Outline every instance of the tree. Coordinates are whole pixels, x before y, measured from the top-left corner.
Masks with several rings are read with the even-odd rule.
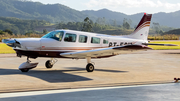
[[[32,32],[28,32],[24,34],[27,36],[29,36],[33,34]]]
[[[128,23],[126,18],[124,18],[123,23],[123,28],[128,29],[130,29],[130,24]]]
[[[106,21],[105,17],[101,18],[99,18],[96,20],[96,24],[97,23],[101,25],[106,25]]]
[[[47,34],[49,32],[45,29],[43,29],[43,34]]]
[[[0,35],[6,34],[5,33],[5,32],[1,30],[0,31]]]
[[[11,35],[13,35],[13,33],[10,29],[7,29],[3,31],[6,32]]]
[[[163,32],[161,28],[159,23],[157,23],[153,22],[153,27],[157,34],[163,34]]]
[[[117,27],[115,26],[117,26],[117,21],[115,20],[113,20],[113,26]]]
[[[91,20],[87,17],[84,19],[84,22],[82,31],[91,32],[92,32],[93,21]]]

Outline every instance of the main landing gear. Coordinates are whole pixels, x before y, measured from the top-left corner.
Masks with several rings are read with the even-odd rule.
[[[54,64],[59,60],[52,58],[51,60],[47,60],[45,64],[46,68],[48,68],[48,69],[52,68]]]
[[[94,66],[91,62],[91,57],[87,57],[87,61],[88,65],[87,63],[86,68],[87,72],[93,72],[94,70]]]
[[[91,62],[91,57],[87,57],[87,61],[88,65],[87,63],[86,68],[87,72],[93,72],[94,70],[94,66]],[[51,68],[52,68],[54,64],[59,60],[52,58],[51,60],[47,60],[45,64],[46,68],[50,69]]]
[[[34,68],[37,67],[38,63],[30,63],[31,61],[30,62],[29,57],[27,57],[27,62],[22,63],[19,67],[19,71],[20,70],[23,72],[28,72],[29,70]],[[93,72],[94,70],[94,66],[92,62],[91,61],[91,57],[87,57],[87,63],[86,68],[87,72]],[[51,68],[52,68],[54,64],[59,60],[52,58],[51,60],[47,60],[45,64],[46,68],[50,69]]]

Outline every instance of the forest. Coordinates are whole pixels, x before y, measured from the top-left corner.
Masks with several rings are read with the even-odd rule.
[[[0,17],[0,30],[4,30],[8,29],[10,30],[15,34],[24,34],[30,32],[32,32],[36,31],[34,29],[39,26],[44,26],[50,24],[49,22],[42,20],[23,20],[18,18],[10,17]]]
[[[97,33],[108,30],[114,31],[112,30],[121,30],[121,33],[118,34],[127,34],[126,31],[127,30],[133,30],[130,28],[130,24],[126,21],[124,19],[124,22],[122,26],[121,25],[117,25],[115,21],[113,25],[107,25],[104,20],[106,19],[102,18],[98,18],[95,23],[87,17],[81,22],[67,22],[69,23],[62,22],[54,24],[43,20],[23,20],[18,18],[10,17],[0,17],[0,28],[1,32],[0,34],[3,34],[2,31],[7,29],[12,31],[13,34],[20,34],[25,35],[27,33],[37,33],[35,34],[43,33],[47,33],[46,28],[44,27],[51,26],[55,26],[55,29],[67,29],[83,31],[84,28],[84,31],[88,30],[83,26],[89,26],[90,29],[89,32],[93,32]],[[37,26],[38,27],[43,27],[45,28],[41,31],[40,32],[36,31]],[[104,33],[107,34],[112,34],[110,33]],[[124,33],[123,31],[124,29]]]
[[[106,24],[106,19],[104,18],[99,18],[94,22],[90,19],[87,17],[81,22],[67,22],[69,23],[62,22],[54,24],[47,21],[41,20],[23,20],[18,18],[10,17],[0,17],[0,40],[4,38],[21,37],[40,37],[45,34],[49,32],[46,28],[49,26],[52,27],[53,25],[54,29],[66,29],[82,31],[97,33],[99,33],[111,35],[127,35],[133,32],[136,26],[132,27],[130,24],[128,19],[124,19],[122,25],[117,25],[117,22],[115,21],[110,25],[111,24]],[[150,29],[149,36],[149,40],[178,40],[180,35],[180,29],[174,29],[169,27],[161,26],[157,26],[153,25]],[[36,28],[38,27],[45,28],[41,31],[37,31]]]

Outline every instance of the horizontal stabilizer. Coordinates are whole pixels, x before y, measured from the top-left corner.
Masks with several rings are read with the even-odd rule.
[[[165,46],[177,46],[179,45],[171,44],[160,44],[148,43],[143,43],[143,45],[152,45]]]

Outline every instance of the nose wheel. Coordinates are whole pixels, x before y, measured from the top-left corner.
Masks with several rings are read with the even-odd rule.
[[[19,70],[21,70],[21,72],[28,72],[29,70],[34,68],[37,67],[38,63],[31,63],[31,60],[30,62],[29,57],[27,57],[27,62],[22,63],[19,67]]]
[[[23,72],[28,72],[30,70],[28,69],[20,69],[22,73]]]

